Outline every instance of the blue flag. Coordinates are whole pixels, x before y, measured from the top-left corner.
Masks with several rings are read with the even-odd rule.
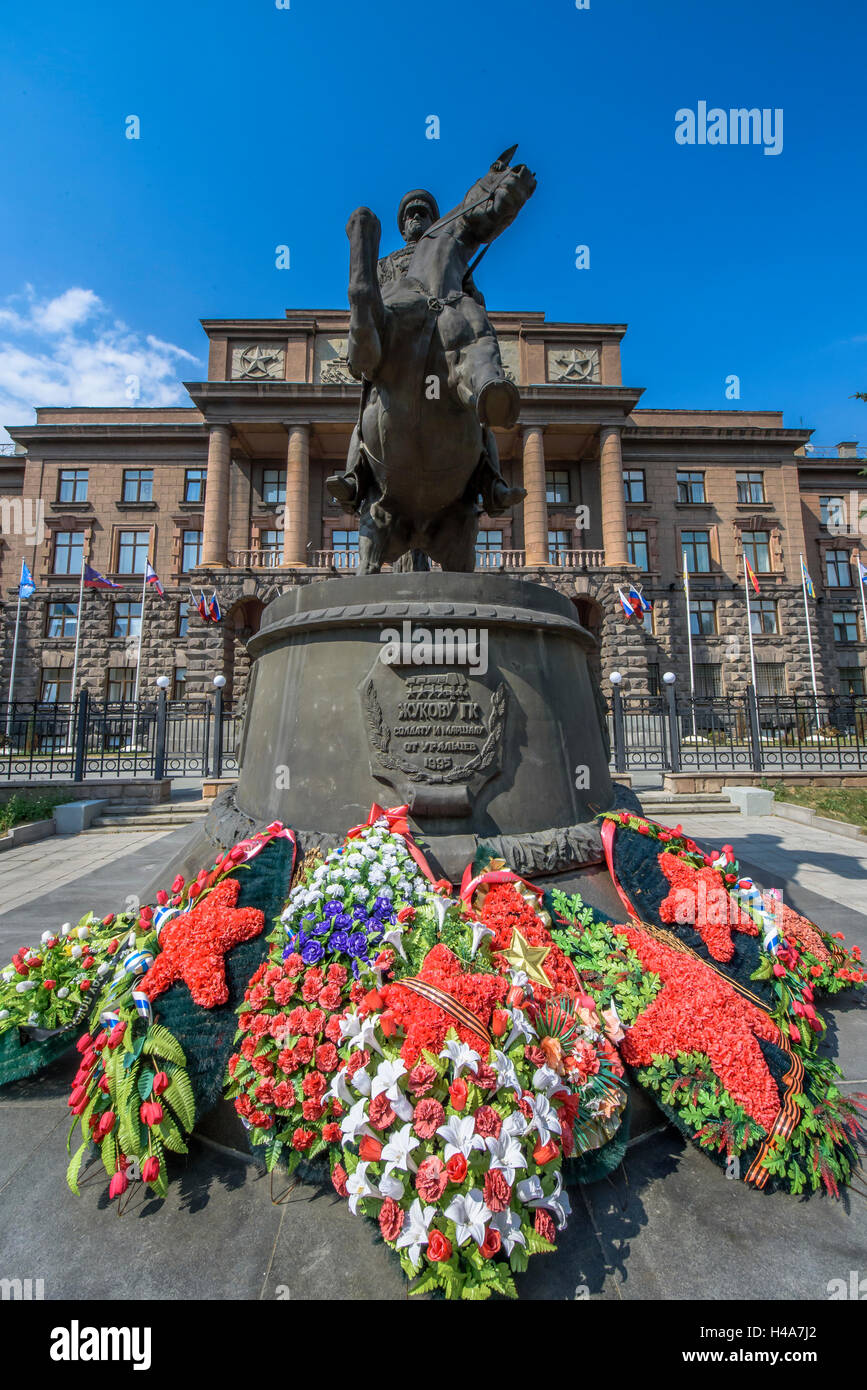
[[[21,577],[19,585],[19,596],[23,599],[29,599],[35,591],[36,587],[26,562],[22,560],[22,568]]]

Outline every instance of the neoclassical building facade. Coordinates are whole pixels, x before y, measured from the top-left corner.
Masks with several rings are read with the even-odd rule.
[[[346,365],[348,311],[292,309],[281,319],[203,321],[209,344],[208,380],[184,383],[191,404],[172,408],[40,408],[34,424],[8,424],[14,451],[0,456],[3,699],[7,696],[20,561],[26,560],[38,588],[22,608],[16,686],[19,699],[68,699],[77,624],[81,623],[80,679],[98,699],[132,698],[145,562],[154,565],[166,598],[147,593],[142,640],[141,694],[152,694],[157,676],[169,676],[176,698],[209,693],[216,675],[226,676],[228,698],[243,704],[249,667],[244,642],[258,627],[264,606],[285,587],[351,573],[357,558],[356,520],[327,493],[326,478],[341,468],[358,412],[359,390]],[[496,432],[504,477],[528,495],[508,517],[481,517],[476,563],[554,586],[568,595],[601,644],[599,672],[620,669],[628,691],[654,693],[668,668],[687,683],[687,621],[692,629],[697,689],[706,694],[737,693],[750,678],[742,558],[749,558],[762,590],[752,609],[759,693],[808,693],[810,678],[799,556],[804,556],[816,588],[813,634],[821,693],[862,693],[867,650],[853,552],[859,545],[856,498],[863,461],[850,441],[824,453],[811,447],[809,430],[786,429],[777,411],[641,409],[642,388],[623,385],[621,347],[626,325],[548,322],[540,312],[493,312],[505,366],[521,389],[522,411],[514,430]],[[654,611],[627,623],[616,592],[632,583],[642,588]],[[78,595],[82,558],[121,589]],[[202,621],[189,591],[218,596],[222,622]],[[692,576],[689,619],[680,575],[684,553]]]

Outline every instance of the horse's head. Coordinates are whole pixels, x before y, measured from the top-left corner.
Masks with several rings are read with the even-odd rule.
[[[509,226],[536,189],[536,178],[526,165],[520,164],[510,167],[509,160],[517,146],[493,162],[490,168],[469,192],[464,201],[465,217],[479,243],[491,241]]]

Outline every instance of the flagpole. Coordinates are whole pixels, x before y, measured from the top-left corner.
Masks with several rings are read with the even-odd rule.
[[[802,585],[810,661],[816,723],[816,736],[818,741],[820,729],[820,723],[816,676],[810,618],[808,604],[808,597],[806,583],[806,569],[804,563],[803,556],[799,556],[802,574]]]
[[[70,697],[70,714],[68,736],[68,744],[71,751],[72,745],[72,732],[75,715],[75,704],[77,692],[77,679],[79,662],[80,640],[82,624],[85,565],[84,547],[83,545],[79,594],[76,623],[76,637]]]
[[[861,565],[860,556],[860,552],[856,550],[853,554],[857,568],[859,579],[859,585],[862,607],[862,613],[864,624],[864,638],[867,642],[867,600],[865,600],[864,580]]]
[[[749,582],[746,553],[743,555],[745,592],[750,653],[751,679],[755,697],[758,698],[754,648],[751,620],[751,609],[749,591]]]
[[[134,692],[134,708],[131,745],[134,753],[137,734],[138,712],[138,705],[140,685],[142,641],[143,636],[147,585],[148,576],[146,564],[142,586],[141,603],[140,626],[137,652],[136,673]]]
[[[682,551],[684,587],[686,601],[687,631],[691,705],[692,719],[691,719],[693,743],[697,747],[697,738],[695,708],[695,693],[693,647],[691,627],[691,619],[689,575],[686,552]]]
[[[17,606],[10,674],[9,697],[7,712],[5,737],[8,746],[10,740],[13,706],[13,696],[21,609],[21,588],[23,581],[23,571],[24,561],[22,561],[22,574],[19,582]]]

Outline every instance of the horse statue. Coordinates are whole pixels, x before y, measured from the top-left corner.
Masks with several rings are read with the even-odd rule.
[[[357,208],[347,223],[350,252],[349,300],[351,309],[348,354],[349,370],[363,382],[359,416],[350,444],[346,471],[327,480],[331,493],[359,518],[359,573],[378,573],[384,564],[425,570],[433,560],[449,571],[473,571],[479,515],[501,515],[525,495],[522,488],[509,488],[501,476],[493,427],[512,428],[517,421],[521,400],[516,386],[505,373],[495,332],[471,273],[492,241],[509,226],[536,188],[535,176],[523,164],[509,167],[514,148],[501,156],[450,213],[440,218],[434,198],[418,189],[403,199],[399,221],[409,246],[379,262],[381,222],[368,207]]]

